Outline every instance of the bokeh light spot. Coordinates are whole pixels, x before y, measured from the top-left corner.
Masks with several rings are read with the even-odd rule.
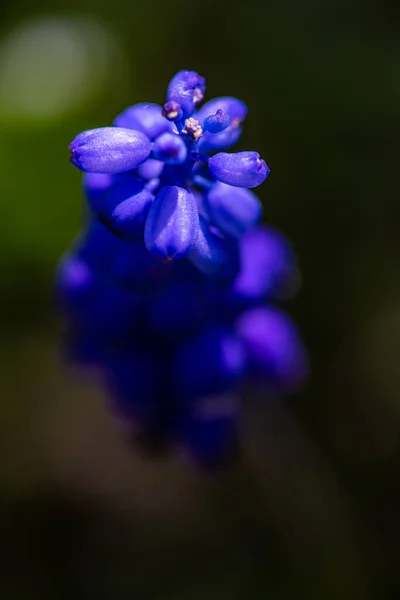
[[[115,79],[115,67],[123,64],[123,54],[114,34],[101,23],[90,17],[77,17],[50,16],[25,21],[17,25],[0,43],[0,119],[37,120],[58,118],[76,110],[93,100],[105,87],[111,78]]]

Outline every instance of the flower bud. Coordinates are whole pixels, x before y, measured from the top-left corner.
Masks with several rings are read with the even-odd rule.
[[[149,157],[151,150],[150,140],[140,131],[115,127],[104,127],[79,134],[69,146],[71,150],[71,162],[81,170],[87,172],[106,174],[120,173],[137,167]]]
[[[137,321],[137,311],[140,304],[140,298],[134,294],[108,285],[101,275],[97,273],[81,258],[70,253],[63,260],[59,268],[56,284],[57,297],[61,307],[70,318],[72,324],[83,332],[95,335],[98,339],[103,336],[115,339],[134,329]]]
[[[233,295],[242,302],[249,303],[261,300],[266,297],[271,298],[286,299],[292,295],[299,283],[299,274],[295,254],[288,240],[276,230],[264,226],[255,229],[242,237],[240,244],[240,260],[241,266],[240,271],[234,283],[232,291]]]
[[[138,172],[139,176],[146,180],[150,180],[156,178],[160,176],[164,166],[164,162],[150,158],[143,163],[138,167]]]
[[[142,233],[147,215],[154,197],[146,188],[144,184],[141,180],[132,177],[118,182],[109,189],[96,205],[92,205],[92,208],[102,222],[115,234],[127,240],[134,239]]]
[[[82,304],[88,304],[92,297],[96,284],[94,276],[92,271],[87,263],[72,253],[68,253],[62,259],[58,267],[56,277],[56,296],[61,308],[68,314],[74,315],[80,308]]]
[[[179,71],[172,79],[168,87],[167,94],[167,98],[169,102],[173,101],[180,105],[183,114],[183,118],[188,118],[193,114],[195,107],[203,98],[205,90],[205,79],[197,73],[193,71]]]
[[[194,196],[187,189],[175,186],[166,186],[161,189],[152,203],[146,223],[144,235],[145,243],[149,251],[163,259],[168,260],[185,256],[189,253],[197,237],[199,230],[199,221],[197,205]]]
[[[222,110],[218,109],[215,114],[208,116],[204,121],[203,128],[203,132],[208,131],[213,134],[219,133],[228,127],[230,120],[230,116]]]
[[[228,127],[219,133],[213,134],[207,131],[202,136],[199,140],[199,143],[197,149],[199,152],[206,153],[218,151],[230,148],[236,144],[241,137],[242,129],[240,126],[234,126],[230,124]]]
[[[78,237],[73,246],[75,254],[89,265],[91,269],[103,278],[107,278],[107,275],[111,268],[115,257],[126,250],[127,243],[110,232],[108,228],[98,220],[97,215],[90,219],[84,230]]]
[[[248,111],[246,105],[239,99],[232,97],[217,97],[209,101],[202,106],[196,114],[196,118],[202,125],[207,117],[215,113],[216,111],[221,110],[229,116],[232,123],[240,124],[245,120]]]
[[[155,140],[153,147],[153,155],[157,160],[162,161],[166,164],[174,165],[181,164],[186,160],[187,154],[187,148],[182,138],[175,134],[171,133],[164,133]]]
[[[254,308],[242,314],[236,325],[236,330],[249,356],[251,362],[257,371],[265,377],[273,387],[280,391],[289,392],[302,384],[308,374],[308,360],[302,343],[294,325],[284,312],[273,308]]]
[[[237,245],[223,238],[210,228],[209,224],[204,219],[200,219],[200,226],[199,233],[188,258],[193,265],[201,272],[208,275],[217,275],[220,277],[230,277],[235,275],[238,269],[238,258]]]
[[[218,181],[214,185],[208,194],[206,200],[206,206],[210,217],[213,223],[223,232],[234,237],[239,237],[248,231],[257,224],[261,217],[262,211],[261,203],[255,194],[247,189],[231,186]]]
[[[162,106],[152,103],[140,103],[129,107],[123,111],[120,115],[115,118],[113,125],[117,127],[126,128],[142,132],[151,140],[153,140],[164,132],[172,130],[172,124],[162,115]]]
[[[83,179],[83,187],[86,199],[87,199],[90,205],[96,205],[100,200],[105,193],[110,189],[114,182],[114,176],[110,174],[92,173],[85,173]]]
[[[269,173],[269,169],[264,160],[261,159],[259,153],[247,151],[249,152],[229,153],[219,153],[211,157],[208,164],[211,175],[220,181],[229,185],[237,187],[254,188],[261,184],[267,177]]]
[[[211,114],[222,110],[230,119],[228,126],[217,134],[210,131],[205,131],[203,135],[199,140],[198,149],[201,152],[217,151],[231,147],[238,141],[241,135],[242,129],[241,125],[245,119],[247,114],[247,106],[241,101],[232,97],[223,97],[213,99],[203,105],[196,114],[196,119],[204,126],[207,119]]]

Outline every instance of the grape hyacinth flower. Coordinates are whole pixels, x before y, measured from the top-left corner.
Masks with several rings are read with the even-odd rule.
[[[262,205],[253,190],[267,179],[269,168],[256,152],[224,152],[238,141],[248,108],[238,99],[229,97],[216,98],[199,107],[205,92],[205,79],[193,71],[180,71],[170,81],[164,106],[146,102],[129,107],[116,117],[113,125],[80,133],[70,145],[72,163],[85,173],[83,184],[88,216],[82,233],[60,261],[56,279],[57,301],[65,322],[68,356],[83,366],[95,368],[108,391],[111,409],[135,430],[139,439],[181,448],[200,465],[212,468],[233,456],[240,440],[240,390],[244,384],[257,381],[267,392],[292,393],[304,380],[307,373],[307,357],[297,330],[287,315],[273,304],[290,294],[298,275],[296,261],[289,243],[277,232],[260,224]]]

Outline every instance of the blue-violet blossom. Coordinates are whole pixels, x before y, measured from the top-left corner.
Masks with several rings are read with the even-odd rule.
[[[273,304],[291,294],[298,279],[296,260],[289,243],[277,232],[259,224],[263,207],[252,189],[267,179],[269,168],[256,152],[223,152],[237,142],[248,110],[244,103],[233,97],[216,98],[199,107],[205,92],[205,79],[193,71],[179,71],[169,83],[165,105],[144,102],[127,108],[114,121],[113,126],[89,130],[78,135],[71,144],[71,162],[85,173],[83,186],[88,209],[84,230],[62,259],[56,277],[57,300],[66,325],[67,354],[78,364],[95,367],[108,391],[113,410],[134,428],[138,439],[158,445],[179,446],[200,465],[211,468],[235,455],[240,437],[240,404],[238,396],[242,383],[258,381],[268,393],[293,392],[307,375],[307,357],[296,329],[287,315]]]

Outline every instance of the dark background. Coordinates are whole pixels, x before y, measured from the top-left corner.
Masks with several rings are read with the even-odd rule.
[[[42,0],[36,4],[3,0],[0,15],[0,536],[3,555],[0,561],[0,597],[10,599],[124,600],[128,598],[175,600],[259,599],[399,599],[400,476],[400,254],[398,189],[400,114],[400,4],[393,0],[302,0],[209,2],[110,0]],[[69,164],[67,145],[79,131],[108,124],[126,105],[141,101],[162,102],[169,78],[181,68],[197,70],[208,79],[207,97],[234,94],[250,106],[241,148],[258,150],[271,167],[271,176],[259,192],[265,208],[265,220],[286,233],[295,246],[302,272],[302,288],[287,308],[298,323],[311,356],[312,374],[306,388],[290,399],[248,398],[244,458],[239,467],[211,476],[199,475],[183,459],[148,460],[134,452],[107,413],[101,391],[67,371],[59,356],[57,323],[52,310],[52,275],[59,258],[78,231],[82,212],[79,173]]]

